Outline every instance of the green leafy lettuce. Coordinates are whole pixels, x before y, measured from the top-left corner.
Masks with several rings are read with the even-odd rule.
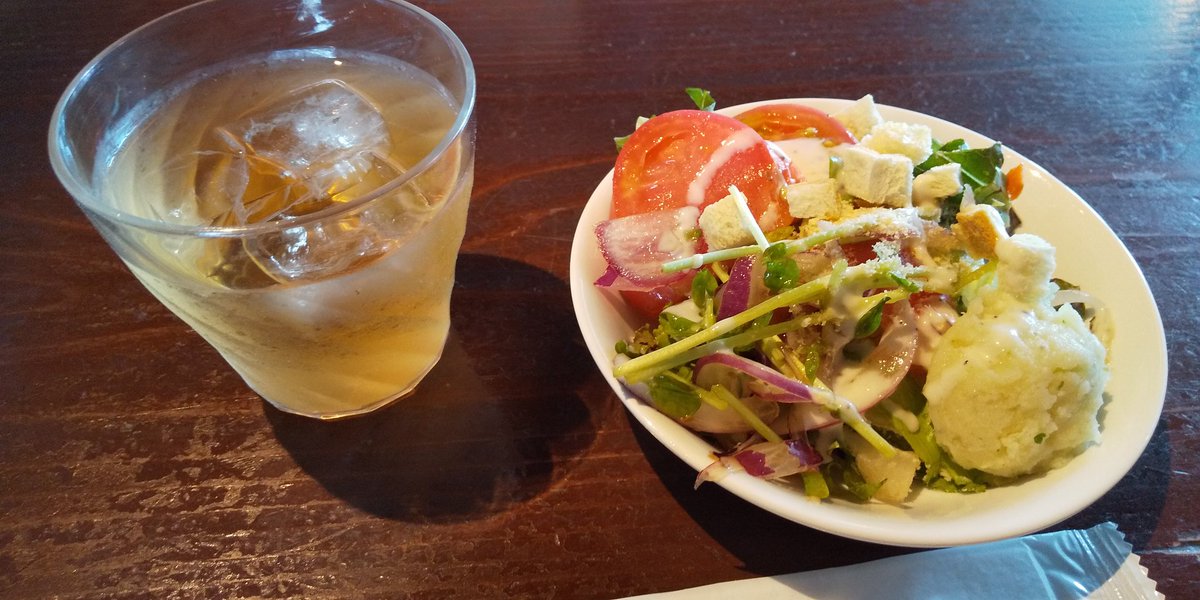
[[[874,424],[902,438],[922,462],[924,471],[923,480],[927,487],[945,492],[976,493],[986,490],[983,473],[960,466],[943,453],[935,439],[926,401],[917,382],[910,377],[905,378],[885,403],[878,404],[867,412],[868,419]],[[901,417],[897,409],[916,416],[918,426],[915,431],[910,429],[906,418]]]
[[[1007,227],[1010,221],[1011,202],[1007,193],[1004,174],[1002,170],[1004,160],[1001,143],[997,143],[985,148],[970,149],[964,140],[956,139],[944,144],[934,143],[934,152],[926,161],[914,167],[914,175],[919,175],[934,167],[952,163],[960,164],[962,178],[965,184],[970,185],[977,203],[991,205],[999,212]],[[947,226],[954,222],[962,200],[962,194],[946,199],[943,205],[941,224]]]
[[[666,371],[650,379],[647,383],[652,403],[658,410],[667,415],[679,419],[686,418],[694,414],[700,407],[702,401],[696,387],[690,384],[691,374],[689,369],[684,366],[674,371]]]

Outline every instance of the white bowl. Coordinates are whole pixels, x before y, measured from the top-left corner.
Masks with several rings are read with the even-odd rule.
[[[970,495],[921,490],[904,506],[837,500],[815,501],[805,496],[801,488],[733,473],[718,484],[749,502],[795,522],[844,537],[885,544],[918,547],[942,547],[1002,539],[1038,531],[1076,514],[1106,493],[1131,468],[1149,442],[1161,412],[1166,386],[1166,344],[1158,310],[1143,275],[1128,251],[1098,214],[1067,186],[1033,162],[1006,148],[1005,166],[1024,165],[1024,192],[1014,205],[1021,220],[1020,231],[1037,234],[1057,247],[1057,275],[1078,285],[1100,299],[1110,309],[1115,332],[1110,358],[1113,373],[1107,391],[1110,397],[1102,412],[1102,440],[1066,465],[1040,477]],[[712,445],[630,394],[611,374],[615,343],[631,332],[637,321],[616,294],[592,285],[606,268],[593,232],[595,225],[608,217],[611,202],[612,172],[599,184],[583,211],[573,242],[570,273],[573,302],[582,333],[597,366],[634,417],[664,445],[694,469],[702,469],[712,461]],[[880,105],[879,110],[886,120],[927,124],[937,140],[965,139],[972,148],[990,145],[992,140],[962,127],[917,112]],[[834,113],[850,101],[830,99],[786,99]],[[767,101],[722,109],[721,113],[735,114]]]

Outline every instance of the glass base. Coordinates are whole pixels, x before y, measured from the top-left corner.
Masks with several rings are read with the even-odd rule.
[[[444,345],[438,355],[420,375],[405,389],[395,394],[373,403],[357,408],[333,412],[305,412],[278,403],[265,396],[250,383],[246,382],[248,386],[273,407],[283,412],[300,416],[327,421],[340,420],[364,415],[386,407],[415,393],[416,389],[432,369],[440,362],[444,349]]]

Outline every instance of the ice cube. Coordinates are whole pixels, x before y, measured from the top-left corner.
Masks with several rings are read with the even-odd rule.
[[[369,100],[343,82],[326,79],[261,104],[230,124],[214,129],[209,146],[216,148],[202,160],[210,164],[197,169],[196,190],[212,196],[224,212],[217,224],[231,225],[282,220],[285,226],[244,238],[239,250],[273,280],[284,282],[320,279],[351,269],[386,254],[433,217],[439,204],[414,180],[366,206],[315,221],[289,221],[337,203],[348,202],[380,188],[403,174],[404,168],[389,157],[394,148],[384,120]],[[228,270],[241,282],[248,281],[242,270]]]
[[[216,151],[201,154],[197,159],[195,185],[197,195],[205,200],[199,204],[200,214],[211,220],[219,218],[230,210],[236,210],[242,206],[241,200],[249,182],[249,175],[245,159],[239,154]],[[240,215],[239,222],[246,222],[245,215]]]
[[[336,80],[323,80],[269,100],[246,112],[234,122],[214,129],[214,143],[229,160],[219,169],[197,173],[197,193],[203,202],[205,194],[218,201],[227,196],[230,220],[240,224],[285,218],[313,212],[331,203],[348,201],[397,176],[400,170],[386,158],[392,146],[385,121],[371,102],[344,82]]]
[[[336,80],[325,80],[295,90],[284,97],[251,110],[237,122],[223,129],[231,139],[242,144],[251,153],[276,163],[290,175],[304,180],[319,175],[342,175],[343,164],[371,151],[385,155],[390,146],[386,124],[372,103],[343,82]]]
[[[290,226],[245,238],[244,251],[263,271],[279,282],[309,281],[330,277],[372,261],[398,248],[412,235],[426,225],[437,215],[440,204],[431,204],[428,197],[415,182],[410,182],[369,204],[346,213]]]
[[[245,240],[244,247],[248,255],[267,273],[280,282],[319,279],[337,274],[374,259],[390,250],[390,244],[358,216],[348,216],[329,222],[319,221],[287,228]]]

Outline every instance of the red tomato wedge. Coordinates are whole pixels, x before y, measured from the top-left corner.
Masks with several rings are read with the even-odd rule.
[[[762,105],[739,114],[735,118],[751,127],[767,140],[774,141],[804,137],[819,137],[838,143],[854,144],[858,141],[841,123],[826,113],[804,105],[787,103]]]
[[[614,170],[612,217],[619,217],[692,205],[702,208],[728,195],[728,186],[735,185],[746,195],[749,207],[766,231],[788,224],[791,220],[783,193],[785,182],[779,166],[763,139],[748,126],[732,118],[708,111],[680,110],[659,115],[646,122],[632,134],[618,156]]]
[[[660,287],[650,291],[635,291],[623,290],[619,292],[630,308],[647,322],[653,322],[666,307],[680,302],[688,298],[693,276],[688,276],[684,281]]]

